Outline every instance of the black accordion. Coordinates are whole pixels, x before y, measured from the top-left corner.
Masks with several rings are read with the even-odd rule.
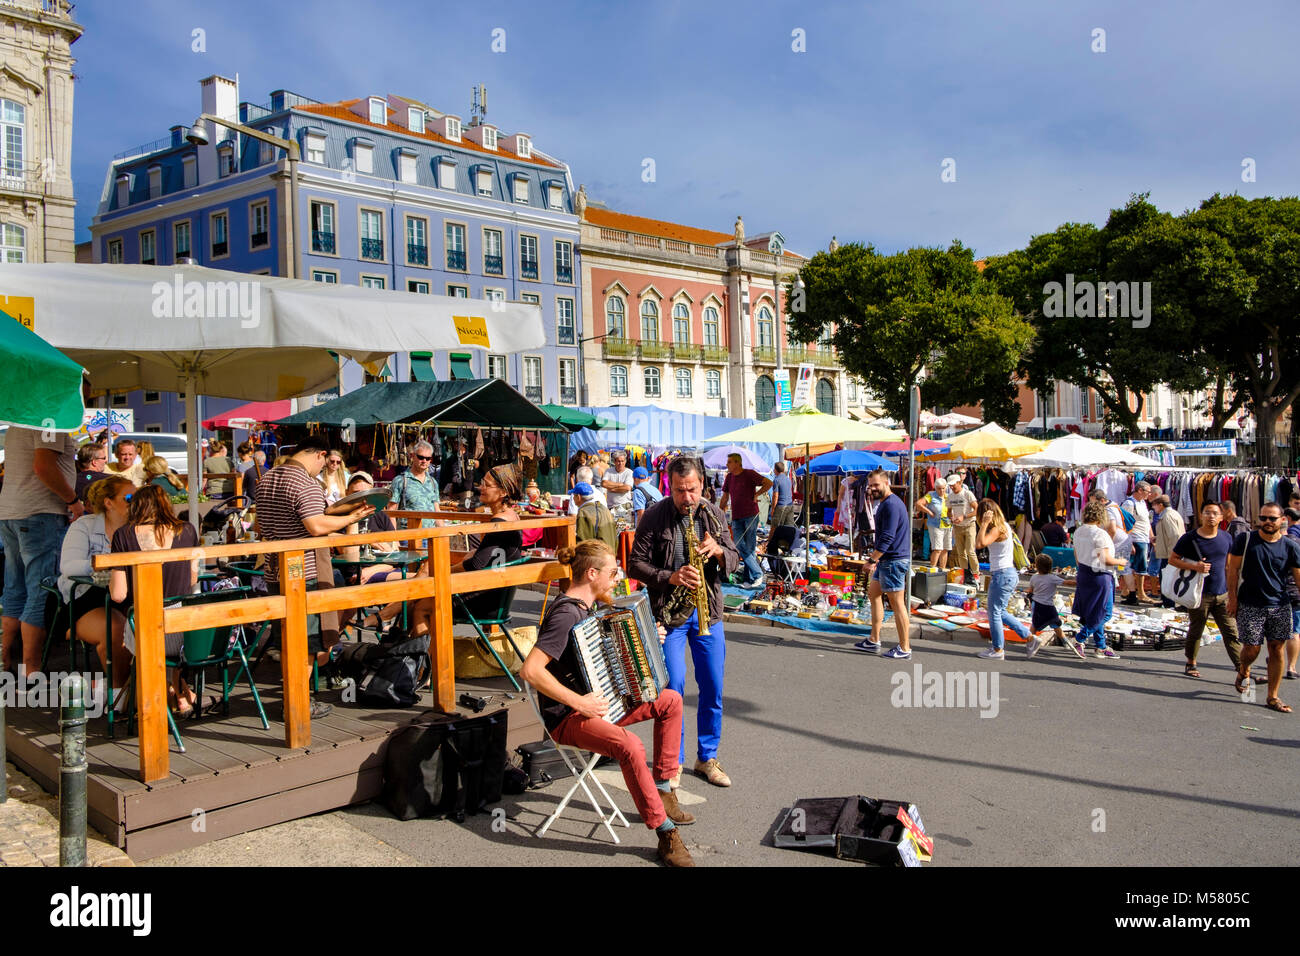
[[[655,700],[669,681],[656,624],[645,591],[614,599],[614,604],[600,608],[573,628],[571,634],[579,664],[578,680],[586,682],[585,691],[603,696],[610,705],[605,719],[616,723],[641,704]]]

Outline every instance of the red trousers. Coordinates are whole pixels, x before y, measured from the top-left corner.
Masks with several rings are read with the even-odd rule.
[[[575,712],[566,717],[551,734],[556,743],[576,747],[616,759],[641,817],[649,828],[655,829],[666,821],[666,815],[655,781],[669,780],[677,773],[678,751],[682,730],[683,703],[680,694],[666,688],[655,701],[641,705],[615,724],[603,718],[589,718]],[[650,719],[654,719],[654,752],[653,775],[646,764],[644,746],[639,738],[623,727]]]

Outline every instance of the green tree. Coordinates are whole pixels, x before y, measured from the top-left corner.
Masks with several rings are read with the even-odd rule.
[[[801,268],[802,296],[791,285],[786,296],[790,335],[796,341],[812,343],[833,327],[832,343],[839,352],[845,372],[860,379],[893,418],[906,419],[909,387],[922,377],[922,401],[926,407],[982,404],[986,419],[1013,426],[1019,417],[1013,374],[1034,333],[1030,324],[1016,315],[1010,301],[997,293],[978,272],[972,251],[956,241],[947,249],[915,248],[892,255],[879,255],[872,246],[853,243],[814,256]]]

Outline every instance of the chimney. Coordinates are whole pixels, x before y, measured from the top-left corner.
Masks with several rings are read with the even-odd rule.
[[[169,132],[171,136],[171,147],[177,147],[185,144],[185,138],[188,128],[181,125],[177,125],[170,128]]]
[[[287,94],[286,90],[281,89],[272,92],[270,95],[270,108],[271,112],[280,112],[286,108]]]
[[[201,112],[226,119],[235,119],[238,107],[238,86],[234,80],[215,74],[201,80]],[[220,142],[232,136],[232,132],[211,122],[207,124],[208,144],[197,148],[198,168],[198,184],[208,183],[218,178],[216,146]],[[236,141],[236,155],[240,151]]]

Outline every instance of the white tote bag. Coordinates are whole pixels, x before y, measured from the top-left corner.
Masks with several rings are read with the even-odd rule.
[[[1204,572],[1182,569],[1166,563],[1161,573],[1161,594],[1179,606],[1190,609],[1198,607],[1201,602],[1204,583],[1208,575]],[[1198,558],[1204,561],[1199,549],[1199,545],[1195,545]]]

